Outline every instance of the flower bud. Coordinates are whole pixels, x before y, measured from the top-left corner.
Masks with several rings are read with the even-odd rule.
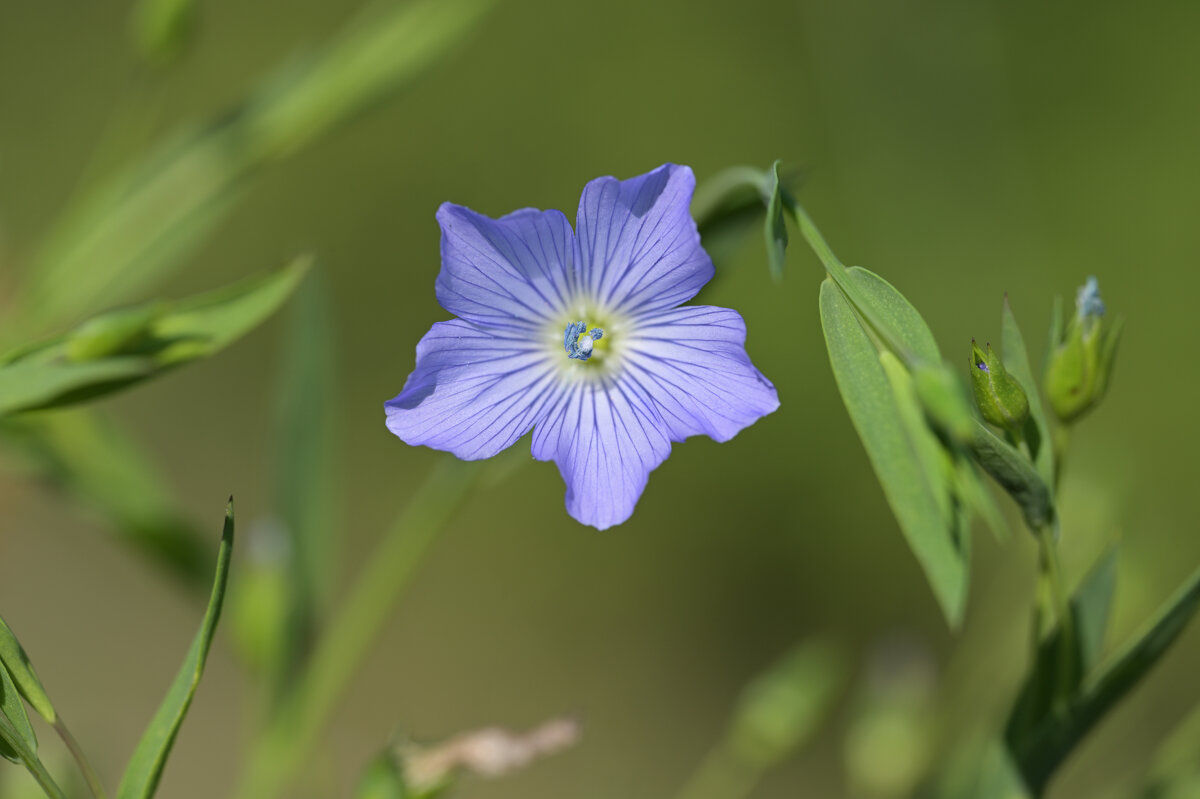
[[[1106,324],[1103,319],[1105,307],[1101,299],[1096,278],[1090,276],[1085,285],[1078,289],[1075,314],[1053,346],[1048,360],[1045,379],[1045,390],[1051,406],[1057,417],[1066,425],[1075,422],[1097,404],[1107,391],[1122,327],[1120,320],[1112,324]]]
[[[1005,368],[1001,360],[992,350],[989,343],[985,354],[972,339],[972,383],[976,400],[983,418],[990,423],[1006,430],[1015,431],[1020,429],[1028,419],[1030,411],[1028,397],[1020,384]]]

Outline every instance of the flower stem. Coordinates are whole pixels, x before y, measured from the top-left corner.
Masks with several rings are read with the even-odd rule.
[[[63,741],[77,765],[85,780],[94,799],[107,799],[106,793],[98,776],[88,760],[82,748],[67,727],[61,716],[57,716],[53,725],[56,732]]]
[[[432,540],[451,518],[479,474],[479,468],[454,460],[443,461],[405,507],[371,556],[320,640],[294,690],[254,745],[246,769],[234,796],[244,799],[272,799],[287,787],[288,782],[308,760],[345,689],[365,659],[400,594]]]
[[[1051,526],[1045,525],[1038,529],[1039,557],[1041,573],[1039,579],[1045,586],[1045,590],[1039,590],[1039,605],[1049,602],[1058,625],[1059,639],[1063,648],[1063,655],[1057,658],[1059,689],[1055,694],[1060,697],[1068,696],[1071,692],[1075,664],[1067,653],[1073,650],[1070,642],[1074,641],[1074,619],[1071,610]],[[1046,612],[1039,607],[1035,620],[1035,630],[1041,627],[1040,618]],[[1035,642],[1040,644],[1040,630],[1035,635]],[[1036,647],[1031,656],[1037,657]]]

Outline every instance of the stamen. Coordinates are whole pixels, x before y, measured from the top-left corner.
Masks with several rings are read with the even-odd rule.
[[[568,323],[564,331],[564,348],[570,359],[585,361],[592,356],[595,342],[604,337],[604,331],[597,327],[586,333],[587,327],[586,323],[582,321],[577,321],[572,323]]]

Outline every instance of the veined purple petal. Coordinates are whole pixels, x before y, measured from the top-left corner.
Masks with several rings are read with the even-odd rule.
[[[575,269],[576,247],[569,221],[561,212],[523,209],[494,220],[461,206],[445,203],[439,209],[437,217],[442,229],[441,249],[442,267],[436,283],[437,298],[442,307],[459,317],[475,323],[495,327],[529,329],[561,314],[568,297],[568,277]]]
[[[580,278],[584,294],[604,306],[611,306],[629,313],[673,308],[693,297],[714,274],[713,263],[701,246],[698,232],[689,210],[695,183],[691,168],[667,164],[649,173],[622,182],[607,176],[589,182],[582,193],[576,223],[580,255]]]
[[[663,419],[672,441],[681,441],[691,435],[704,434],[718,441],[726,441],[746,426],[777,409],[779,404],[775,388],[754,366],[744,348],[746,333],[743,318],[733,310],[709,306],[689,306],[639,317],[636,333],[626,341],[627,351],[623,364],[624,378],[639,385],[651,399]]]
[[[543,418],[562,390],[553,362],[548,359],[545,349],[520,337],[485,330],[461,320],[435,323],[417,346],[417,365],[400,394],[385,404],[388,428],[407,443],[448,451],[465,460],[488,458],[509,447]]]
[[[539,423],[533,437],[532,454],[537,460],[554,460],[567,486],[566,499],[567,511],[578,521],[602,529],[621,523],[628,519],[644,489],[650,472],[670,454],[670,445],[659,416],[639,388],[618,381],[582,380],[571,385],[545,421]]]

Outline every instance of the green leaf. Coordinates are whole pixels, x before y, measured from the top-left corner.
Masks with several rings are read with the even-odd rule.
[[[887,281],[867,269],[860,267],[850,267],[847,271],[847,278],[857,291],[850,298],[856,307],[867,305],[870,313],[864,316],[872,327],[885,328],[889,333],[889,338],[900,345],[900,350],[894,353],[910,367],[920,364],[941,365],[942,357],[933,335],[923,318],[913,305]],[[889,346],[893,343],[886,337],[882,343]]]
[[[242,184],[262,167],[300,151],[417,76],[459,44],[491,5],[490,0],[416,0],[404,3],[376,2],[310,58],[290,60],[264,81],[236,110],[176,138],[83,195],[56,224],[35,259],[25,293],[12,304],[28,317],[17,321],[13,328],[69,322],[94,309],[129,300],[172,271],[206,240],[240,199]]]
[[[18,690],[2,661],[0,661],[0,715],[4,716],[24,742],[27,749],[36,753],[38,743]],[[0,739],[0,756],[13,762],[20,762],[20,757],[15,749],[2,739]]]
[[[361,774],[354,793],[354,799],[411,799],[412,794],[405,782],[397,756],[389,749],[376,756]]]
[[[1023,454],[998,437],[981,421],[977,420],[974,435],[969,445],[971,452],[977,463],[1003,487],[1021,508],[1027,524],[1033,531],[1055,522],[1055,510],[1051,490],[1038,471]]]
[[[227,584],[234,534],[234,514],[232,497],[226,509],[212,592],[204,618],[184,661],[157,712],[142,737],[126,769],[116,795],[118,799],[148,799],[154,795],[177,734],[191,703],[203,672],[205,662],[222,608]]]
[[[779,172],[781,161],[776,160],[767,171],[764,194],[767,199],[767,206],[764,230],[768,256],[768,262],[771,273],[776,279],[782,279],[788,240],[788,234],[784,217],[784,202],[781,195],[783,190]]]
[[[15,752],[17,756],[41,787],[44,793],[52,799],[66,799],[65,795],[48,772],[35,751],[28,746],[22,732],[16,728],[6,715],[0,713],[0,741]]]
[[[191,522],[186,519],[157,469],[129,436],[110,421],[103,421],[92,412],[83,409],[67,412],[28,414],[0,421],[0,439],[8,453],[21,457],[12,464],[25,469],[29,474],[97,513],[119,539],[147,556],[193,588],[207,588],[210,581],[211,555]]]
[[[1053,485],[1055,472],[1053,446],[1049,427],[1039,393],[1039,384],[1030,365],[1026,344],[1013,314],[1006,294],[1004,298],[1002,317],[1003,362],[1009,374],[1020,383],[1028,399],[1030,416],[1025,426],[1024,437],[1028,443],[1038,472],[1046,485]]]
[[[289,569],[290,618],[285,639],[288,650],[274,660],[293,671],[301,664],[331,594],[331,576],[336,574],[335,488],[338,479],[334,465],[334,422],[336,418],[334,332],[326,288],[319,272],[312,272],[299,291],[288,328],[277,395],[275,502],[291,542]],[[279,674],[280,686],[293,675]]]
[[[921,564],[949,623],[954,627],[961,621],[967,591],[967,572],[963,542],[952,507],[948,475],[936,475],[935,448],[941,448],[936,436],[920,419],[915,398],[896,388],[892,382],[903,383],[898,374],[891,380],[872,339],[840,289],[829,278],[822,284],[820,296],[821,319],[833,371],[842,397],[890,505],[909,544]],[[878,285],[869,278],[857,278],[865,284]]]
[[[172,304],[152,302],[153,313],[140,309],[127,309],[90,320],[74,332],[21,352],[0,364],[0,415],[79,403],[119,390],[193,360],[214,354],[270,316],[292,292],[308,267],[309,259],[301,257],[280,270],[226,288]],[[78,357],[95,357],[80,362]]]
[[[0,617],[0,659],[20,694],[38,714],[50,724],[54,724],[57,719],[57,714],[40,680],[37,676],[30,660],[10,627]]]
[[[1078,693],[1065,707],[1061,705],[1035,725],[1021,728],[1009,737],[1008,743],[1027,785],[1035,795],[1040,794],[1055,771],[1080,742],[1109,711],[1136,686],[1175,641],[1200,605],[1200,570],[1197,570],[1144,630],[1104,665],[1085,675]]]

